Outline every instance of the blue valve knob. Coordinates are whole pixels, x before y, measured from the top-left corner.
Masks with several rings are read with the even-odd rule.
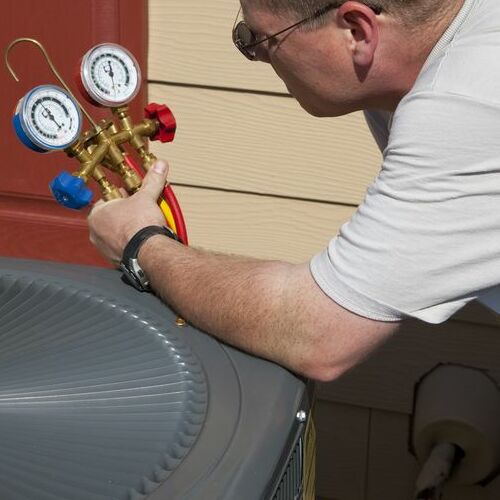
[[[67,172],[63,171],[55,178],[50,182],[49,186],[52,193],[57,202],[62,205],[69,208],[78,209],[85,207],[91,202],[93,195],[92,191],[86,186],[84,180],[78,177],[76,177]]]

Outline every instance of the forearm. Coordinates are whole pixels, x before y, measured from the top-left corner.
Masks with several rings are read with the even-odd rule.
[[[196,326],[224,341],[254,354],[270,359],[298,372],[303,372],[314,343],[309,335],[300,298],[291,293],[297,287],[292,283],[296,275],[296,266],[282,262],[258,260],[219,254],[182,246],[164,237],[160,236],[149,239],[140,251],[139,260],[157,294],[180,314]]]
[[[274,361],[298,373],[320,380],[332,380],[356,364],[395,331],[396,325],[370,320],[349,312],[329,298],[315,282],[307,264],[297,265],[222,255],[186,247],[162,235],[156,235],[145,241],[139,253],[139,262],[149,278],[156,293],[180,314],[196,326],[224,341],[254,354]],[[90,239],[110,261],[119,262],[128,241],[143,227],[165,224],[164,217],[156,202],[165,184],[168,169],[165,163],[158,162],[145,177],[141,189],[130,198],[96,203],[89,217]]]

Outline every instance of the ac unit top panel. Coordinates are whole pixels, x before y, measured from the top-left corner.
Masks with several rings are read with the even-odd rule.
[[[140,293],[121,282],[119,272],[89,267],[0,258],[0,450],[0,497],[12,500],[74,500],[205,499],[256,499],[268,491],[276,468],[296,426],[295,415],[305,397],[305,385],[301,380],[276,365],[240,352],[191,327],[177,327],[174,313],[152,295]]]

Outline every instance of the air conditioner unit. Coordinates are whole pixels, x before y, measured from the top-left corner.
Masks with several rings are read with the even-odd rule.
[[[119,272],[89,267],[0,258],[0,499],[9,500],[255,500],[314,500],[314,439],[310,386],[303,380],[276,365],[240,352],[189,326],[177,327],[175,314],[153,295],[142,294],[121,282]]]

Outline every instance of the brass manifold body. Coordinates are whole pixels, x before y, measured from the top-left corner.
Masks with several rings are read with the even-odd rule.
[[[122,178],[126,191],[131,194],[137,191],[141,184],[141,178],[127,163],[126,159],[127,153],[124,148],[124,144],[129,144],[140,156],[143,167],[147,171],[157,158],[146,150],[144,139],[153,137],[159,132],[160,124],[158,120],[145,118],[139,124],[134,124],[129,114],[128,106],[123,106],[113,109],[113,114],[117,119],[117,124],[110,120],[103,120],[91,129],[81,134],[78,140],[73,144],[64,150],[69,157],[76,158],[80,164],[80,168],[72,174],[87,183],[91,177],[98,183],[102,194],[102,198],[106,201],[123,197],[120,191],[106,176],[102,166],[117,174]]]
[[[77,105],[92,127],[89,131],[82,133],[78,140],[64,150],[68,156],[75,158],[79,161],[80,167],[77,171],[73,172],[73,176],[87,184],[91,177],[100,185],[103,200],[107,201],[122,197],[121,190],[107,178],[102,166],[117,174],[122,178],[126,191],[130,194],[138,190],[141,184],[141,178],[142,174],[134,161],[128,157],[125,148],[126,144],[130,145],[140,157],[143,169],[147,172],[157,158],[146,150],[144,139],[159,140],[163,142],[171,142],[175,134],[175,119],[170,111],[166,106],[152,103],[145,108],[145,117],[139,124],[134,124],[129,114],[128,106],[124,104],[111,108],[115,120],[106,120],[96,123],[74,95],[55,67],[43,45],[35,39],[29,38],[19,38],[12,41],[7,47],[4,55],[6,66],[15,80],[20,81],[8,60],[9,54],[13,47],[20,43],[29,43],[37,47],[41,51],[54,75]],[[67,195],[63,192],[60,200],[54,192],[54,196],[65,205]]]
[[[14,40],[6,47],[4,57],[6,66],[15,81],[20,81],[9,62],[9,54],[13,47],[21,43],[30,43],[41,51],[51,70],[75,105],[87,119],[92,128],[80,134],[79,138],[64,150],[67,155],[78,160],[80,168],[71,174],[63,172],[53,180],[50,186],[53,195],[61,205],[77,209],[87,206],[92,198],[92,193],[86,186],[92,177],[100,187],[102,199],[106,201],[122,198],[122,190],[112,183],[106,176],[104,168],[118,175],[122,180],[128,194],[134,194],[141,186],[142,173],[137,163],[128,156],[127,145],[140,157],[143,171],[148,172],[157,158],[146,150],[145,139],[158,140],[163,143],[173,141],[176,129],[176,121],[168,106],[151,103],[145,108],[145,118],[140,122],[135,124],[130,116],[128,106],[123,102],[115,107],[106,105],[109,101],[103,102],[96,100],[86,91],[84,83],[80,81],[82,91],[88,100],[95,105],[110,107],[114,119],[104,119],[96,123],[91,116],[74,95],[55,67],[43,45],[35,39],[22,37]],[[183,215],[172,189],[167,183],[158,201],[160,208],[165,216],[166,224],[174,233],[179,242],[189,245]],[[38,152],[46,152],[60,148],[44,148],[34,143],[27,135],[17,114],[14,114],[14,125],[17,135],[25,145]],[[144,292],[144,285],[139,286],[136,277],[130,283]],[[175,323],[179,326],[184,326],[186,321],[178,317]],[[136,81],[140,82],[140,71],[137,67],[138,77]],[[45,108],[46,117],[50,117],[50,111]]]

